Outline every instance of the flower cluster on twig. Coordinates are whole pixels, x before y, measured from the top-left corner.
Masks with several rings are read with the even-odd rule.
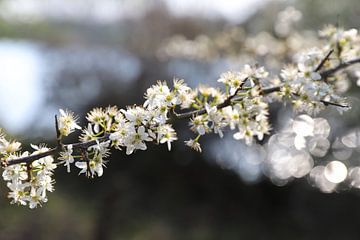
[[[54,190],[54,171],[58,165],[64,165],[69,173],[73,167],[79,168],[79,174],[84,174],[89,177],[101,177],[112,148],[125,151],[128,155],[140,150],[146,150],[149,143],[166,144],[169,151],[178,137],[172,123],[174,119],[189,119],[190,129],[195,136],[184,143],[194,150],[201,152],[200,138],[212,132],[223,138],[226,129],[230,129],[235,139],[243,141],[250,146],[256,139],[260,141],[271,132],[269,118],[269,105],[275,101],[290,103],[295,111],[314,115],[331,105],[342,111],[348,109],[349,105],[336,88],[339,71],[360,61],[359,36],[355,30],[346,31],[329,27],[322,32],[322,37],[328,38],[328,44],[321,48],[313,48],[297,54],[295,63],[284,66],[279,75],[272,75],[262,66],[245,65],[240,71],[228,71],[220,75],[218,82],[223,85],[223,89],[201,85],[196,88],[191,88],[181,79],[174,79],[171,85],[161,80],[146,90],[144,104],[140,106],[129,106],[124,109],[119,109],[115,106],[104,108],[95,108],[86,115],[88,123],[84,128],[78,125],[78,119],[72,111],[60,109],[60,114],[56,119],[57,147],[49,148],[42,144],[32,146],[33,152],[21,152],[21,143],[8,140],[4,134],[0,134],[0,145],[1,163],[4,169],[2,176],[10,190],[9,197],[12,203],[28,206],[34,208],[47,201],[47,193]],[[303,151],[311,137],[317,138],[314,128],[314,121],[302,116],[303,121],[311,121],[312,132],[300,132],[294,127],[293,141],[296,151]],[[64,144],[63,139],[69,135],[81,131],[78,143]],[[320,139],[324,142],[327,135],[323,134]],[[316,154],[323,154],[319,149]]]

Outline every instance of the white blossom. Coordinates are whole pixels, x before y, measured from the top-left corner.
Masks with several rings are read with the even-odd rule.
[[[59,131],[62,136],[67,136],[71,133],[75,131],[75,129],[81,129],[81,128],[77,123],[77,117],[75,117],[74,113],[68,110],[66,110],[60,109],[60,116],[58,119],[58,123]]]
[[[132,153],[133,153],[133,151],[137,149],[142,150],[146,150],[147,148],[145,142],[146,141],[152,141],[152,138],[150,138],[148,133],[146,131],[144,126],[140,126],[138,129],[132,128],[131,129],[128,133],[127,137],[125,139],[124,143],[126,147],[126,154],[128,155]]]
[[[73,150],[73,146],[70,144],[65,146],[65,151],[60,152],[60,155],[59,160],[62,160],[58,163],[61,164],[65,164],[63,165],[67,167],[67,171],[69,174],[70,170],[70,163],[71,165],[74,161],[74,157],[72,156]]]
[[[188,139],[190,140],[185,141],[185,144],[194,150],[200,152],[202,151],[200,144],[198,141],[199,140],[194,139],[196,140],[192,139]]]
[[[176,140],[177,140],[176,132],[175,131],[170,124],[166,124],[164,125],[160,125],[157,129],[157,133],[158,133],[157,137],[157,141],[162,144],[165,143],[167,143],[168,149],[170,152],[171,148],[171,143]]]

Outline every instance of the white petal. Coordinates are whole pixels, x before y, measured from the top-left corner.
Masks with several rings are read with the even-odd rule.
[[[129,146],[127,146],[126,153],[128,155],[132,154],[134,150],[135,149],[133,145]]]
[[[96,133],[100,133],[98,132],[100,131],[99,124],[95,124],[94,128],[94,132]]]
[[[31,144],[30,145],[31,147],[36,150],[39,150],[39,147],[37,145]]]
[[[236,132],[238,133],[233,134],[234,139],[239,140],[243,138],[244,138],[244,134],[240,132]]]
[[[59,111],[62,116],[66,116],[66,114],[64,110],[63,109],[59,109]]]
[[[142,150],[146,150],[147,148],[146,144],[145,143],[141,143],[140,145],[139,143],[138,149]]]
[[[87,167],[87,163],[85,162],[77,162],[76,161],[75,166],[81,169],[86,169]]]
[[[98,166],[96,170],[98,177],[101,177],[103,174],[103,168],[104,167],[100,166],[99,167]]]
[[[200,135],[204,135],[206,132],[205,127],[204,126],[201,126],[197,127],[197,130]]]
[[[141,126],[138,128],[138,132],[140,135],[144,135],[145,131],[145,130],[144,126]]]

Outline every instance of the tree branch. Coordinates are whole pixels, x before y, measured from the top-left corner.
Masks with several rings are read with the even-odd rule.
[[[346,62],[341,63],[337,66],[333,68],[328,69],[321,72],[320,74],[322,78],[326,78],[332,75],[338,71],[339,71],[348,67],[355,64],[360,63],[360,58],[357,58],[350,60]]]
[[[34,161],[51,155],[55,155],[59,153],[62,149],[58,146],[56,147],[51,149],[45,152],[28,156],[29,157],[23,157],[15,159],[9,160],[7,162],[3,162],[2,165],[8,166],[21,163],[30,163]],[[80,151],[89,147],[97,144],[97,142],[101,142],[109,140],[109,138],[110,134],[109,134],[94,140],[93,140],[85,142],[81,142],[70,144],[63,144],[64,148],[65,147],[69,145],[72,145],[74,150],[78,150]]]
[[[351,107],[349,105],[345,105],[341,104],[328,101],[324,100],[321,100],[322,103],[327,106],[328,105],[336,106],[337,107],[347,108]]]
[[[230,95],[223,103],[216,105],[217,109],[221,109],[225,107],[230,105],[232,100],[236,97],[239,91],[242,90],[243,87],[245,83],[249,78],[248,77],[244,79],[244,80],[232,95]],[[187,118],[191,117],[195,115],[201,115],[205,113],[206,113],[206,109],[204,108],[201,109],[192,111],[184,113],[177,113],[173,110],[174,115],[179,119]]]
[[[50,155],[54,155],[60,151],[57,146],[45,152],[28,156],[27,157],[23,157],[15,159],[8,160],[7,162],[2,162],[3,167],[4,166],[8,166],[16,164],[25,163],[30,163],[34,161]]]
[[[16,164],[25,163],[29,164],[34,161],[51,155],[55,155],[59,153],[63,148],[69,145],[72,145],[74,150],[82,151],[87,148],[101,142],[109,140],[110,133],[95,140],[85,142],[81,142],[70,144],[62,144],[61,141],[60,134],[58,126],[57,116],[55,116],[55,122],[57,137],[58,146],[47,151],[42,153],[31,155],[27,157],[23,157],[6,161],[2,161],[1,164],[3,167]],[[341,63],[337,66],[320,72],[321,78],[326,78],[343,69],[355,64],[360,63],[360,58],[356,58],[346,62]],[[206,109],[201,109],[183,113],[177,113],[174,111],[175,116],[180,119],[187,118],[191,117],[195,115],[200,115],[206,113]],[[217,105],[217,109],[221,109],[230,105],[233,100],[239,100],[243,97],[236,97],[238,92],[242,89],[241,85],[232,96],[231,94],[223,103]],[[268,94],[280,91],[282,85],[261,89],[263,94]],[[333,51],[332,49],[325,57],[318,66],[315,70],[319,71],[323,66],[328,58],[329,58]],[[331,105],[339,107],[349,107],[349,106],[331,102],[323,100],[320,101],[326,105]],[[247,80],[245,78],[244,82]]]

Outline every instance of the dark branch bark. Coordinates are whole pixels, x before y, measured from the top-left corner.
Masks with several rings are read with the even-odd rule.
[[[351,107],[349,105],[345,105],[337,103],[331,102],[325,100],[321,100],[322,103],[327,106],[328,105],[330,105],[343,108],[347,108]]]
[[[45,152],[28,156],[29,157],[23,157],[15,159],[10,160],[6,163],[3,163],[3,165],[8,166],[21,163],[30,163],[41,158],[47,157],[48,156],[52,156],[58,154],[62,149],[58,146],[56,147],[51,149]],[[73,150],[81,150],[86,149],[89,147],[97,144],[97,141],[101,142],[109,140],[109,134],[108,134],[96,140],[86,141],[88,142],[82,142],[71,144],[63,144],[64,148],[68,145],[72,145],[73,146]]]
[[[323,60],[322,58],[322,60],[318,66],[316,67],[315,72],[318,72],[320,69],[321,71],[321,69],[329,58],[334,51],[332,48],[325,57]]]
[[[180,119],[187,118],[197,115],[201,115],[206,113],[206,109],[204,108],[202,109],[196,110],[188,112],[182,113],[178,113],[174,112],[176,118]],[[232,101],[235,100],[239,100],[243,97],[237,97],[236,95],[240,89],[238,89],[234,94],[230,96],[222,103],[217,105],[217,109],[221,109],[231,105]],[[263,94],[268,94],[279,91],[281,87],[282,86],[277,86],[273,87],[265,88],[261,90]]]
[[[355,59],[345,62],[341,63],[337,66],[333,68],[326,70],[325,70],[320,73],[322,78],[326,78],[341,70],[342,70],[350,66],[355,64],[360,63],[360,58],[355,58]]]
[[[239,91],[243,89],[242,88],[245,83],[248,79],[247,77],[243,82],[236,90],[234,93],[235,94],[230,95],[223,103],[217,105],[217,109],[221,109],[230,105],[231,105],[232,100],[236,98]],[[207,112],[205,108],[202,109],[198,110],[196,110],[184,113],[177,113],[174,111],[173,111],[175,115],[178,119],[188,118],[193,116],[196,115],[201,115]]]
[[[30,163],[41,158],[46,157],[50,155],[54,155],[58,153],[60,151],[57,146],[45,152],[28,156],[29,157],[23,157],[15,159],[10,160],[6,163],[3,163],[3,165],[8,166],[21,163]]]

